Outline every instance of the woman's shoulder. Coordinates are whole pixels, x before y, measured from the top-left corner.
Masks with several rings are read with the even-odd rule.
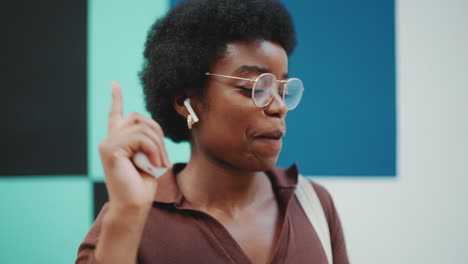
[[[335,263],[349,263],[343,229],[340,218],[331,195],[329,191],[322,185],[317,183],[310,179],[308,181],[312,186],[316,193],[319,199],[326,217],[328,224],[332,246],[333,252],[333,259]]]
[[[326,217],[329,223],[334,221],[334,219],[336,216],[336,209],[334,204],[333,199],[329,191],[322,185],[308,178],[308,182],[311,184],[319,199],[323,209]]]
[[[325,207],[329,208],[334,206],[332,197],[329,191],[322,185],[318,183],[311,179],[308,179],[308,181],[312,186],[317,194],[321,203],[325,210]]]

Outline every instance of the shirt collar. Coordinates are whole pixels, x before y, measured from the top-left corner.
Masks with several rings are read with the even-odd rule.
[[[154,198],[154,202],[161,203],[172,204],[178,206],[182,205],[184,198],[178,186],[176,178],[177,174],[187,165],[184,163],[176,163],[162,175],[158,179],[158,189]],[[297,184],[298,178],[298,169],[296,163],[295,163],[286,169],[276,167],[271,170],[266,172],[272,183],[272,185],[275,190],[288,189],[295,189]]]

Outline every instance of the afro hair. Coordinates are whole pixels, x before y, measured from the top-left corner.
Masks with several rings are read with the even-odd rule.
[[[182,95],[191,88],[197,95],[202,96],[206,80],[205,73],[209,71],[210,66],[223,57],[228,44],[238,41],[268,40],[277,43],[283,47],[287,54],[291,54],[296,44],[295,31],[291,16],[282,4],[275,0],[189,0],[181,3],[168,12],[166,16],[159,20],[150,28],[145,45],[143,70],[139,73],[144,91],[146,107],[153,119],[159,123],[166,137],[178,142],[190,140],[190,133],[186,125],[186,120],[175,111],[173,104],[175,96]]]

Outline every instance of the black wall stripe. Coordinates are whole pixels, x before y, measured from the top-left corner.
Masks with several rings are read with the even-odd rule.
[[[7,107],[7,119],[2,121],[0,132],[0,175],[40,175],[87,174],[86,105],[86,31],[87,1],[78,0],[64,1],[44,1],[29,0],[25,1],[7,1],[2,4],[2,14],[1,23],[4,28],[2,36],[2,63],[5,67],[1,72],[2,105]]]
[[[102,208],[102,207],[108,200],[108,194],[106,188],[105,183],[100,182],[96,182],[93,184],[94,202],[94,217],[96,218]]]

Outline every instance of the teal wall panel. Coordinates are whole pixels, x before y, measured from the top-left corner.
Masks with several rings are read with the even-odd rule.
[[[138,77],[143,61],[143,50],[147,32],[156,19],[166,13],[169,7],[168,1],[143,0],[136,2],[120,0],[121,1],[102,0],[100,1],[88,1],[88,111],[88,172],[94,180],[102,181],[104,176],[98,152],[98,144],[105,138],[107,127],[107,115],[111,100],[111,81],[115,80],[121,84],[124,95],[124,113],[137,112],[148,115],[144,108],[143,93]],[[176,144],[166,139],[166,145],[172,162],[184,161],[188,160],[189,150],[188,144]]]
[[[1,236],[0,241],[0,263],[31,263],[40,264],[63,263],[73,263],[76,257],[78,247],[90,226],[92,219],[92,202],[91,183],[87,177],[65,176],[55,176],[13,177],[0,178],[0,207],[1,217],[0,232]]]

